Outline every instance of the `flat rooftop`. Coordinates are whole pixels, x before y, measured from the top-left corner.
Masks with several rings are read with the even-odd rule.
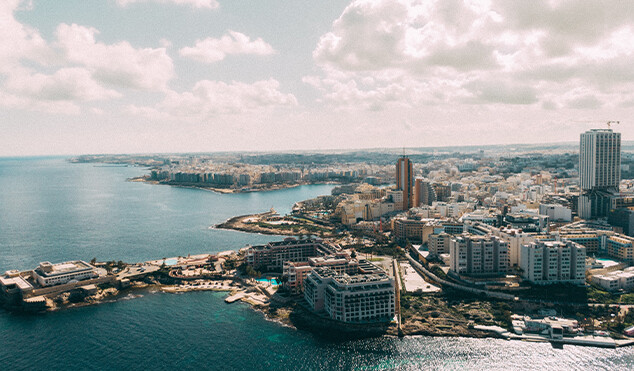
[[[49,262],[44,262],[40,263],[37,269],[37,273],[43,276],[48,277],[65,274],[82,271],[95,269],[94,267],[87,263],[83,261],[70,261],[68,262],[53,264]]]
[[[0,277],[0,285],[7,287],[15,285],[18,288],[23,291],[33,289],[33,286],[21,276],[17,276],[13,277]]]

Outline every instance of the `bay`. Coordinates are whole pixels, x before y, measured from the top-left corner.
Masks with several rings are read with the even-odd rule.
[[[241,303],[226,305],[222,293],[198,292],[175,295],[149,291],[97,306],[83,307],[36,315],[17,314],[0,311],[0,370],[256,370],[301,369],[309,370],[468,369],[628,370],[634,368],[634,348],[603,349],[568,346],[554,350],[550,345],[492,339],[409,337],[400,339],[387,337],[361,340],[335,340],[281,326]],[[272,207],[283,213],[288,212],[294,202],[330,192],[331,185],[316,185],[269,192],[223,195],[201,190],[127,182],[126,178],[141,175],[145,169],[130,167],[101,167],[90,164],[69,164],[62,158],[1,158],[0,163],[0,271],[11,269],[31,269],[41,261],[57,262],[72,259],[122,260],[132,262],[171,256],[228,250],[282,238],[208,228],[232,216],[265,211]]]

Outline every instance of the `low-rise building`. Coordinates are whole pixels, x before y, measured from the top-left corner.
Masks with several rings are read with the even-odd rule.
[[[634,267],[630,267],[625,269],[611,272],[601,275],[596,275],[592,276],[591,281],[606,290],[611,291],[616,291],[620,290],[631,291],[634,287]]]
[[[80,260],[54,264],[47,262],[42,262],[33,272],[33,276],[39,284],[43,287],[64,284],[74,280],[79,281],[99,277],[95,267],[86,262]]]
[[[0,276],[0,293],[8,296],[17,294],[22,293],[28,293],[34,290],[32,284],[28,282],[27,278],[23,277],[19,271],[15,270],[11,270],[6,272],[3,276]]]
[[[300,240],[293,238],[287,238],[283,241],[277,242],[271,242],[265,245],[251,246],[247,248],[246,261],[248,265],[268,270],[282,270],[284,262],[305,262],[308,258],[326,255],[335,253],[335,248],[326,244],[312,240]]]

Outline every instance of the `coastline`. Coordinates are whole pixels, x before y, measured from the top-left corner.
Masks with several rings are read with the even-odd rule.
[[[277,213],[273,210],[261,213],[242,215],[230,218],[223,222],[212,226],[212,228],[238,231],[268,235],[295,236],[318,235],[322,238],[335,237],[331,227],[320,226],[306,221],[288,221],[284,222],[285,217],[278,217],[276,221],[270,223],[269,219],[276,219]]]
[[[311,312],[302,306],[301,297],[281,297],[274,286],[251,279],[245,279],[237,275],[224,275],[216,279],[206,279],[188,280],[175,278],[162,272],[159,276],[148,276],[139,281],[135,281],[128,287],[119,289],[112,287],[102,289],[95,295],[86,296],[79,301],[70,301],[71,293],[65,292],[47,299],[47,304],[55,304],[46,308],[45,312],[53,312],[140,298],[146,294],[160,292],[168,294],[179,294],[196,291],[226,292],[225,301],[228,305],[236,301],[241,301],[249,306],[253,311],[262,313],[264,319],[292,329],[306,331],[321,337],[339,340],[347,338],[352,339],[381,337],[385,336],[394,337],[456,337],[484,339],[488,338],[540,342],[550,342],[554,346],[573,345],[615,348],[634,345],[634,340],[620,340],[611,338],[583,337],[556,340],[537,335],[515,335],[500,327],[479,325],[449,329],[443,326],[420,326],[421,317],[404,319],[400,333],[395,322],[354,324],[341,323]],[[425,319],[434,319],[431,317],[421,316]],[[236,300],[229,300],[237,296]]]
[[[156,185],[166,185],[184,188],[200,189],[222,194],[252,193],[253,192],[266,192],[294,188],[306,185],[335,184],[340,184],[335,182],[326,182],[310,183],[306,182],[294,183],[281,183],[259,186],[261,187],[239,188],[220,188],[198,183],[188,183],[168,181],[152,180],[145,175],[143,176],[134,177],[125,179],[130,182],[141,182]]]

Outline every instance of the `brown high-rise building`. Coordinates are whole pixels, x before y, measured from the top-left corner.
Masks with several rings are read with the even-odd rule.
[[[413,165],[411,161],[406,157],[404,156],[398,159],[396,167],[396,182],[397,190],[403,191],[403,210],[407,210],[413,206]]]
[[[414,200],[413,207],[418,207],[424,205],[432,205],[433,202],[437,200],[435,191],[433,186],[429,182],[419,178],[415,180],[414,189]]]

